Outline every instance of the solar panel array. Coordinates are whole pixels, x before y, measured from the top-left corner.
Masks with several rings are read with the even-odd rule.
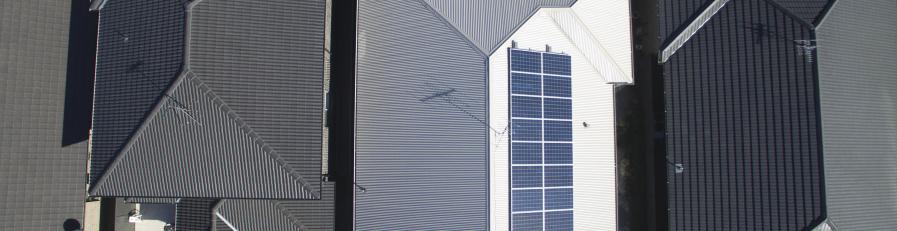
[[[510,49],[510,72],[511,164],[511,230],[573,230],[573,225],[572,99],[571,94],[571,59],[569,55],[516,49]]]

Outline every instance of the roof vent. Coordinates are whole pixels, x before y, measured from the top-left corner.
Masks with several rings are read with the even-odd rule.
[[[518,46],[517,47],[517,42],[512,40],[511,43],[511,47],[513,48],[517,48]]]
[[[551,47],[548,45],[546,45],[545,48],[545,52],[551,52]]]

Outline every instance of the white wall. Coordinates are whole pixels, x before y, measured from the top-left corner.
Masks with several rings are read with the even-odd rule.
[[[573,137],[574,183],[574,227],[578,230],[616,230],[616,187],[613,85],[607,84],[603,79],[556,25],[542,9],[513,34],[489,59],[489,115],[490,125],[498,131],[490,135],[490,224],[492,230],[509,230],[509,181],[508,90],[508,63],[507,50],[511,45],[511,40],[518,42],[518,48],[540,50],[544,50],[546,43],[552,47],[552,52],[563,52],[572,55]],[[583,122],[589,123],[589,127],[584,127]]]

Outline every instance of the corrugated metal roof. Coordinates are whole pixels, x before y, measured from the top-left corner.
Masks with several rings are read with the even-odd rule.
[[[839,230],[893,230],[897,225],[897,166],[897,88],[897,67],[894,63],[897,57],[897,1],[838,1],[829,12],[824,22],[817,28],[820,101],[825,162],[826,198],[829,218]]]
[[[80,53],[67,53],[69,40],[79,41],[78,32],[70,31],[70,23],[75,23],[81,13],[72,12],[84,6],[81,1],[3,1],[0,5],[0,67],[0,229],[22,231],[62,230],[69,218],[83,224],[85,203],[84,190],[87,150],[87,142],[65,144],[66,124],[68,115],[66,101],[67,93],[80,89],[66,89],[67,81],[85,81],[88,76],[67,72],[67,54],[76,60],[90,57],[79,57]],[[87,109],[78,107],[76,111]]]
[[[285,165],[277,151],[271,148],[261,139],[210,89],[189,71],[175,84],[158,109],[147,120],[102,177],[91,188],[91,194],[105,196],[170,197],[270,198],[284,198],[309,199],[317,197],[317,192],[310,189],[304,179],[320,177],[316,175],[303,178],[294,170]]]
[[[358,33],[357,48],[355,183],[367,189],[364,193],[356,191],[355,218],[357,230],[420,230],[433,229],[478,230],[487,229],[488,212],[487,189],[487,139],[488,127],[485,123],[486,107],[486,57],[437,13],[432,11],[427,4],[419,1],[381,1],[365,0],[358,2]]]
[[[798,49],[797,40],[813,39],[812,28],[765,1],[731,1],[664,65],[667,140],[669,228],[673,230],[799,230],[812,228],[825,217],[820,148],[816,110],[814,65]],[[681,164],[683,171],[678,174],[674,164]]]
[[[491,0],[487,1],[473,0],[423,0],[461,33],[485,54],[491,54],[505,39],[534,13],[542,7],[569,7],[577,0]]]
[[[98,40],[95,91],[95,99],[93,111],[92,144],[90,171],[90,182],[93,183],[105,172],[107,167],[130,138],[181,71],[183,60],[186,17],[185,6],[182,1],[143,1],[109,0],[100,14],[100,20]]]

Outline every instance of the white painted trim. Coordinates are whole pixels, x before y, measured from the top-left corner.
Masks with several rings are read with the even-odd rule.
[[[218,212],[215,212],[216,217],[222,221],[230,228],[235,231],[239,231],[236,227],[225,218],[224,217],[223,215]]]
[[[696,18],[662,50],[659,63],[664,63],[680,48],[695,34],[709,21],[710,21],[717,12],[722,9],[729,0],[714,0],[714,2],[709,5],[702,11],[700,15]]]

